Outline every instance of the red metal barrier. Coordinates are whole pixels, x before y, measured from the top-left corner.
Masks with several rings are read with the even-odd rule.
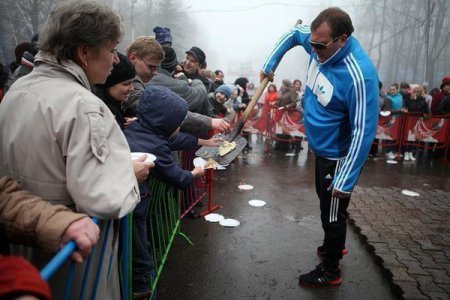
[[[379,144],[383,147],[388,147],[396,146],[398,152],[400,152],[402,139],[403,128],[404,118],[403,114],[399,112],[400,113],[393,113],[388,116],[383,116],[379,115],[377,131],[373,144],[377,145]]]

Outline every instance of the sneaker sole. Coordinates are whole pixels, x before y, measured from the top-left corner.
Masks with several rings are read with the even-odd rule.
[[[299,282],[299,285],[305,287],[317,288],[326,287],[335,287],[341,285],[342,281],[342,278],[338,278],[338,279],[333,280],[328,283],[324,284],[318,283],[320,284],[307,283],[303,282]]]

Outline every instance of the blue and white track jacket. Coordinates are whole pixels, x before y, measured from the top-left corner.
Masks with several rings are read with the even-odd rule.
[[[303,103],[306,132],[310,147],[317,156],[333,160],[340,160],[338,169],[333,179],[332,187],[342,192],[351,192],[354,188],[376,132],[378,115],[378,76],[374,66],[356,39],[351,36],[346,42],[344,46],[325,62],[319,63],[316,55],[309,44],[310,32],[309,26],[297,25],[281,37],[267,59],[262,70],[266,75],[275,70],[286,51],[300,44],[310,55],[309,67]]]

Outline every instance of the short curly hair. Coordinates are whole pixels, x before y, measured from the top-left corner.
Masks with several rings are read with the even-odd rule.
[[[39,49],[54,54],[58,60],[67,59],[74,60],[77,47],[84,46],[97,48],[111,42],[119,42],[124,33],[124,29],[122,19],[120,15],[112,9],[107,6],[95,1],[83,0],[72,0],[67,2],[63,2],[57,5],[51,12],[39,34]]]

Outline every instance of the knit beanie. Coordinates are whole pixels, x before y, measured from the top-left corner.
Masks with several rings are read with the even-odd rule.
[[[165,57],[161,64],[161,67],[166,70],[170,72],[172,72],[178,63],[176,53],[173,48],[164,46],[163,48],[165,55]]]
[[[164,27],[160,27],[158,26],[152,29],[155,34],[155,39],[162,45],[166,43],[172,43],[172,38],[170,30],[170,28]]]
[[[445,76],[447,77],[443,77],[442,80],[442,84],[445,85],[450,85],[450,76]]]
[[[120,53],[117,53],[117,54],[119,58],[119,63],[113,66],[113,69],[110,76],[108,77],[106,81],[103,85],[98,85],[102,88],[106,89],[119,83],[125,81],[132,79],[135,77],[135,71],[133,65],[131,64],[126,56]]]
[[[47,300],[51,300],[51,292],[49,286],[41,277],[37,269],[30,263],[22,257],[16,256],[0,256],[0,280],[0,299],[14,299],[20,295],[32,295],[40,299]]]
[[[223,84],[224,85],[219,86],[216,90],[214,94],[215,94],[219,92],[225,95],[227,99],[229,99],[231,95],[232,91],[231,87],[227,85]]]

